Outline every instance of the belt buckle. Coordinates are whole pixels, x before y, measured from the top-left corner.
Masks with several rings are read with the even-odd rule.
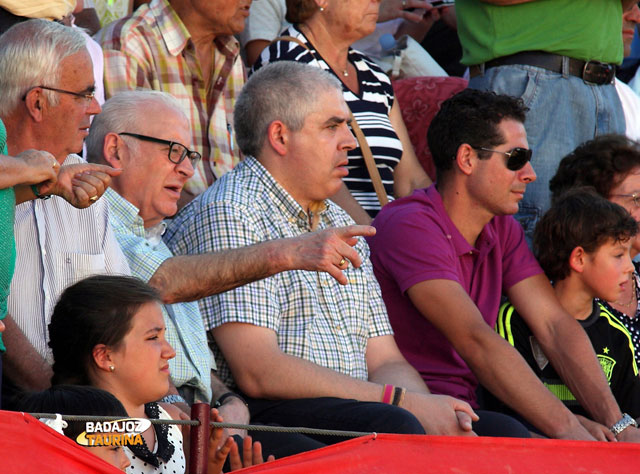
[[[591,60],[586,62],[585,62],[582,73],[583,82],[590,85],[600,85],[612,83],[615,76],[615,67],[607,63],[603,63],[598,61]]]

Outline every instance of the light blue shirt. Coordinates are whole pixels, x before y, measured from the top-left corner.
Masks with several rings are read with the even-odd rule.
[[[176,351],[176,357],[169,361],[172,380],[177,389],[185,385],[195,388],[195,401],[210,402],[212,394],[210,386],[212,363],[205,330],[197,302],[187,302],[167,305],[163,305],[163,311],[166,327],[166,339]],[[104,193],[111,210],[110,221],[118,241],[128,261],[132,274],[146,282],[150,280],[162,263],[173,255],[161,239],[151,238],[145,231],[143,219],[139,215],[139,210],[110,188]]]

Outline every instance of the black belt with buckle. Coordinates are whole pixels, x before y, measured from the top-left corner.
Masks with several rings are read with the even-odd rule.
[[[470,76],[474,77],[483,73],[483,65],[485,70],[494,67],[505,65],[526,65],[543,68],[558,73],[563,73],[563,62],[564,56],[543,52],[523,52],[494,59],[485,63],[476,65],[470,66]],[[572,58],[568,58],[568,74],[582,78],[585,82],[598,85],[608,84],[612,83],[615,76],[616,69],[614,65],[597,61],[584,61]]]

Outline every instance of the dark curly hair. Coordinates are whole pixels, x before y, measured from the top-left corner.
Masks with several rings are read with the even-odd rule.
[[[550,181],[549,186],[553,200],[572,187],[581,186],[592,186],[597,193],[606,198],[610,198],[611,190],[617,186],[635,169],[640,167],[640,144],[624,136],[618,135],[605,135],[586,142],[579,146],[571,153],[562,159],[554,176]]]
[[[151,302],[160,302],[159,296],[155,290],[139,279],[125,276],[105,275],[97,275],[82,280],[67,288],[62,294],[54,309],[49,326],[49,346],[52,350],[54,361],[53,368],[52,385],[61,384],[92,385],[90,376],[93,359],[92,350],[97,345],[101,343],[116,349],[131,328],[131,320],[142,305]]]
[[[504,143],[505,139],[497,126],[505,119],[510,119],[524,123],[527,109],[522,100],[510,96],[470,89],[465,89],[444,102],[429,126],[427,134],[428,145],[433,157],[438,179],[441,183],[447,171],[453,169],[453,161],[460,146],[465,143],[475,147],[493,148]],[[478,151],[479,158],[486,158],[491,154],[483,151]]]
[[[541,266],[550,280],[559,281],[570,275],[569,258],[575,247],[582,247],[587,253],[593,253],[602,245],[609,241],[626,241],[636,235],[638,227],[637,223],[623,207],[607,200],[590,187],[572,188],[557,198],[535,227],[533,242],[533,250]]]

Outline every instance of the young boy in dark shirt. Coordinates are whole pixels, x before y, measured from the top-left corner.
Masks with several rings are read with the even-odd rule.
[[[626,285],[630,285],[633,268],[629,253],[632,237],[637,233],[637,223],[624,208],[599,196],[590,188],[575,188],[555,202],[536,227],[533,244],[534,252],[547,276],[554,284],[554,290],[562,306],[578,321],[589,337],[621,410],[636,418],[640,416],[640,383],[631,338],[627,330],[617,318],[595,299],[617,301]],[[508,301],[501,306],[496,328],[500,335],[516,348],[546,386],[573,412],[579,416],[585,427],[596,430],[605,428],[582,417],[588,416],[553,368],[530,330]]]

